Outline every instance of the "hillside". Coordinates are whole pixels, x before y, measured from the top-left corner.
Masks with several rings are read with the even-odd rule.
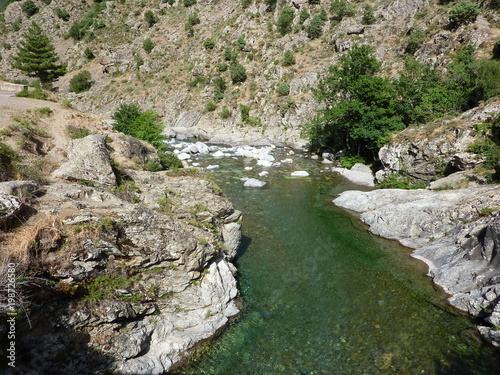
[[[395,78],[404,67],[404,60],[410,56],[442,70],[460,48],[473,44],[476,58],[489,58],[500,34],[498,14],[491,3],[483,3],[475,22],[465,22],[457,27],[449,28],[449,14],[457,2],[399,1],[352,2],[348,12],[341,12],[328,1],[304,1],[297,3],[249,1],[110,1],[106,2],[50,1],[34,0],[38,11],[29,18],[21,1],[12,2],[5,10],[0,23],[0,73],[9,80],[23,80],[21,73],[11,67],[12,57],[16,54],[18,41],[33,21],[38,23],[54,43],[61,60],[68,65],[68,73],[55,84],[58,94],[72,101],[73,107],[109,118],[121,103],[136,103],[145,109],[153,107],[162,117],[162,121],[171,135],[195,135],[217,142],[231,143],[269,139],[275,142],[306,143],[300,137],[301,127],[313,117],[319,107],[312,94],[326,69],[355,44],[368,44],[374,48],[377,59],[382,62],[382,75]],[[78,73],[85,70],[91,72],[92,86],[89,91],[78,94],[69,92],[69,80]],[[230,72],[236,61],[244,67],[247,79],[234,83]],[[373,18],[367,19],[366,5],[373,6]],[[248,106],[246,117],[241,109],[241,105]],[[312,24],[319,19],[323,19],[315,29]],[[286,58],[285,51],[292,51]]]

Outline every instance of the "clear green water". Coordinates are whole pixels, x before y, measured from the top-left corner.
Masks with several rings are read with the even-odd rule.
[[[313,173],[309,178],[288,178],[291,168],[270,169],[267,187],[261,190],[244,190],[240,176],[256,177],[259,167],[249,172],[242,170],[245,165],[254,165],[249,160],[217,160],[222,169],[213,172],[213,177],[236,207],[244,213],[244,243],[237,261],[241,294],[246,307],[240,319],[229,327],[197,360],[184,368],[178,374],[410,374],[500,374],[500,353],[480,343],[470,320],[447,306],[444,295],[436,290],[426,276],[424,264],[409,257],[409,251],[392,242],[372,236],[362,224],[351,215],[331,204],[332,195],[349,188],[329,173],[320,173],[321,166],[312,160],[302,160],[302,167]]]

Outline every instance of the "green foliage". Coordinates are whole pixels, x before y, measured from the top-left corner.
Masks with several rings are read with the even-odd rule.
[[[289,50],[286,50],[283,57],[282,62],[281,62],[283,66],[290,66],[295,64],[296,62],[296,60],[293,51]]]
[[[39,79],[42,85],[48,85],[58,78],[66,73],[66,65],[58,63],[58,58],[53,45],[46,35],[36,23],[33,23],[24,35],[24,39],[18,46],[18,50],[17,55],[13,57],[12,67],[21,71],[31,77],[35,77]]]
[[[134,53],[134,59],[136,63],[136,68],[139,69],[143,64],[144,66],[144,61],[141,55],[136,53],[135,55]]]
[[[144,13],[144,19],[148,26],[149,27],[151,27],[155,25],[158,21],[157,17],[154,14],[151,10],[149,10]]]
[[[427,36],[425,32],[425,31],[422,30],[417,28],[413,30],[412,30],[408,37],[407,37],[405,41],[406,41],[405,53],[412,55],[419,49],[421,45],[425,40]]]
[[[232,114],[232,113],[229,109],[225,108],[224,109],[223,108],[219,114],[222,119],[226,119],[230,117]]]
[[[237,40],[237,48],[239,51],[243,51],[246,47],[246,41],[243,35],[240,35]]]
[[[448,18],[451,27],[457,27],[466,23],[472,22],[476,19],[479,14],[479,7],[477,3],[472,2],[468,0],[463,0],[455,6],[451,11]]]
[[[196,4],[196,0],[183,0],[183,6],[185,7],[189,7],[195,4]]]
[[[342,166],[342,167],[350,169],[351,168],[356,164],[359,163],[365,164],[366,162],[364,158],[359,155],[354,155],[350,154],[352,155],[347,155],[340,158],[340,162]]]
[[[21,29],[22,21],[23,21],[22,18],[18,18],[12,23],[12,27],[14,31],[19,31]]]
[[[314,39],[318,38],[322,35],[323,31],[324,22],[321,15],[319,14],[318,14],[313,17],[308,25],[307,25],[305,30],[307,35],[310,39]]]
[[[249,113],[251,108],[250,107],[246,105],[240,104],[240,111],[241,117],[244,122],[246,122],[248,121],[250,117]]]
[[[211,101],[209,101],[206,106],[206,110],[207,112],[211,112],[215,111],[216,107],[217,109],[217,104],[215,102]]]
[[[22,10],[26,15],[29,18],[39,12],[39,8],[36,5],[32,0],[28,0],[24,2],[22,6]]]
[[[376,22],[376,18],[374,14],[374,10],[372,6],[368,4],[367,3],[364,7],[364,10],[362,20],[362,24],[366,25],[370,25],[375,23]]]
[[[228,64],[224,63],[217,63],[217,69],[220,73],[221,72],[227,71],[228,67]]]
[[[115,298],[126,301],[137,302],[137,297],[134,298],[134,295],[122,295],[117,293],[117,289],[127,289],[133,286],[133,279],[126,277],[119,277],[108,275],[96,277],[93,281],[86,285],[87,293],[84,297],[83,300],[91,304],[96,304],[105,299]]]
[[[71,92],[79,93],[87,91],[91,88],[92,84],[91,79],[91,75],[89,71],[84,70],[79,73],[72,78],[69,83],[70,84],[69,89],[70,93]]]
[[[275,10],[277,2],[277,0],[264,0],[264,4],[267,6],[266,11],[269,12],[273,12]]]
[[[392,132],[401,130],[405,127],[396,109],[397,98],[396,93],[389,80],[376,75],[380,69],[380,64],[373,55],[373,49],[366,45],[354,45],[349,52],[341,57],[339,63],[329,68],[329,75],[322,80],[317,93],[317,98],[324,103],[326,108],[315,117],[307,130],[310,140],[310,146],[313,151],[328,149],[335,151],[346,150],[348,153],[362,155],[368,158],[374,157],[377,149],[385,143]]]
[[[244,66],[236,62],[232,64],[231,63],[230,71],[230,75],[231,79],[234,84],[243,82],[247,79],[247,75],[246,70]]]
[[[113,126],[114,129],[123,133],[131,135],[136,138],[143,140],[150,143],[159,149],[162,149],[166,146],[162,143],[165,138],[162,134],[163,128],[159,122],[159,116],[155,111],[151,110],[143,111],[138,105],[132,104],[122,104],[114,114],[112,117],[115,122]]]
[[[203,43],[205,49],[210,50],[214,49],[215,45],[215,43],[211,38],[207,38]]]
[[[47,95],[45,91],[44,92],[41,88],[37,88],[33,90],[24,89],[16,94],[16,97],[23,97],[28,98],[41,100],[45,100],[47,99]]]
[[[70,16],[69,12],[65,9],[63,9],[59,7],[58,6],[55,10],[55,12],[58,18],[62,19],[64,21],[68,21],[70,17]]]
[[[224,94],[227,88],[226,84],[223,78],[219,77],[217,77],[213,82],[215,87],[214,90],[214,94],[213,96],[214,100],[219,101],[223,99],[224,98]]]
[[[14,172],[14,167],[13,162],[18,160],[19,158],[17,154],[11,147],[4,143],[0,142],[0,181],[4,181],[12,177]]]
[[[249,7],[252,4],[253,0],[241,0],[242,7],[245,9]]]
[[[277,91],[278,96],[285,96],[289,95],[290,91],[290,88],[288,84],[286,83],[282,83],[278,86]]]
[[[195,25],[200,24],[200,22],[201,22],[199,17],[198,14],[194,13],[192,15],[191,13],[188,17],[187,23],[190,25],[194,26]]]
[[[238,57],[238,52],[235,51],[228,47],[224,50],[223,56],[224,58],[224,60],[232,62],[236,62],[236,61]]]
[[[292,25],[295,15],[295,14],[294,10],[290,7],[285,7],[280,11],[279,16],[277,22],[277,29],[278,31],[282,36],[287,34],[291,32],[292,30]]]
[[[330,12],[332,15],[334,20],[341,21],[342,21],[343,18],[348,17],[353,17],[356,13],[355,9],[352,4],[347,2],[344,0],[336,0],[331,3],[330,8]]]
[[[160,160],[161,170],[176,170],[184,167],[181,161],[174,153],[170,152],[159,151],[158,156]]]
[[[77,127],[68,127],[67,131],[72,139],[78,139],[83,138],[91,134],[89,129],[85,128]]]
[[[388,189],[425,189],[428,185],[424,183],[413,183],[409,177],[405,177],[396,173],[393,173],[386,177],[378,186],[379,188]]]
[[[302,25],[310,16],[309,12],[305,9],[303,9],[299,14],[299,23]]]
[[[143,48],[148,54],[152,51],[155,46],[153,42],[152,42],[150,38],[148,38],[143,41]]]
[[[40,107],[42,108],[38,108],[36,111],[41,114],[47,116],[53,113],[52,109],[49,107]]]
[[[312,5],[316,5],[320,4],[321,1],[319,0],[308,0],[308,3]]]
[[[93,9],[86,14],[81,20],[74,23],[70,28],[67,33],[66,37],[70,37],[76,40],[83,40],[83,38],[87,36],[87,40],[91,40],[95,38],[95,35],[90,30],[93,26],[94,29],[105,26],[102,22],[100,24],[97,20],[100,12],[106,8],[106,1],[101,3],[95,3]]]
[[[89,60],[93,60],[95,57],[95,55],[92,50],[88,47],[84,50],[84,56]]]

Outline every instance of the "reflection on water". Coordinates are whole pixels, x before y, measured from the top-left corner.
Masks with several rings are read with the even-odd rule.
[[[209,346],[199,360],[184,368],[179,374],[447,374],[496,374],[500,369],[499,353],[481,343],[470,320],[447,306],[443,295],[436,291],[425,274],[425,265],[409,257],[409,251],[392,242],[371,236],[359,221],[331,204],[332,196],[347,187],[329,173],[322,173],[320,164],[302,158],[300,169],[307,169],[312,175],[307,178],[289,178],[290,170],[297,170],[297,165],[269,169],[268,185],[262,190],[244,189],[240,177],[256,177],[260,169],[249,171],[242,169],[251,162],[242,158],[219,160],[221,170],[210,172],[236,207],[244,213],[244,243],[237,261],[240,288],[245,304],[245,311],[239,320],[225,331],[218,340]]]

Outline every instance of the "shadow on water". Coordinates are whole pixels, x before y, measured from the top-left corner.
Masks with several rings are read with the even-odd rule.
[[[245,255],[252,241],[253,240],[249,237],[244,235],[242,235],[240,245],[238,249],[235,257],[235,261],[236,261],[240,258]]]

